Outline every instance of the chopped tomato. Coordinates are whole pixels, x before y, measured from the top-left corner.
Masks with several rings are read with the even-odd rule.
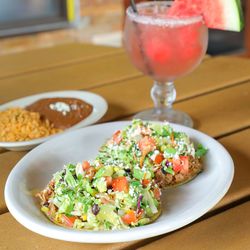
[[[129,210],[122,218],[123,222],[127,224],[135,223],[137,221],[136,212],[132,210]]]
[[[112,137],[113,141],[117,144],[119,144],[121,142],[122,138],[121,131],[119,130],[115,132]]]
[[[161,190],[157,187],[156,187],[153,192],[154,193],[154,197],[158,200],[160,200],[161,194]]]
[[[145,155],[154,150],[154,149],[156,145],[155,141],[152,137],[146,136],[144,137],[139,141],[139,146],[138,144],[140,151],[141,149],[142,154]]]
[[[62,220],[64,225],[68,227],[73,227],[74,223],[77,218],[77,217],[74,216],[70,216],[62,215]]]
[[[189,160],[188,156],[180,156],[181,161],[182,169],[180,172],[184,174],[187,174],[189,170]]]
[[[150,180],[146,179],[144,179],[142,180],[142,184],[145,188],[150,182]]]
[[[161,154],[156,155],[154,162],[157,164],[161,164],[161,163],[164,159],[163,154],[159,153]]]
[[[181,171],[182,167],[180,164],[175,164],[174,166],[173,164],[173,169],[175,173],[179,173]]]
[[[125,191],[123,192],[128,193],[129,191],[129,186],[127,178],[123,176],[115,178],[112,181],[112,187],[114,191],[118,191],[120,192]]]
[[[179,159],[173,159],[173,169],[176,173],[181,172],[183,174],[187,174],[189,169],[189,161],[188,156],[180,156]]]
[[[173,165],[173,169],[176,173],[180,172],[181,168],[182,170],[181,162],[180,158],[176,158],[178,159],[174,158],[172,161]]]
[[[112,177],[110,176],[106,176],[105,178],[107,185],[107,187],[111,187],[112,185]]]
[[[90,165],[88,161],[83,161],[82,166],[83,170],[85,171],[90,168]]]

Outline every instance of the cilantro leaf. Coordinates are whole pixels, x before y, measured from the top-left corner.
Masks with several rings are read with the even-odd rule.
[[[201,157],[205,155],[207,153],[208,149],[204,148],[202,144],[199,144],[195,152],[195,156],[197,157]]]

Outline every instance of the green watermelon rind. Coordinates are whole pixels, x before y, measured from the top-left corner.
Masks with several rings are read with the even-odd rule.
[[[224,12],[226,18],[225,21],[225,25],[224,29],[226,30],[237,31],[241,31],[244,25],[244,20],[243,13],[240,0],[221,0],[222,5],[223,3],[225,14]]]
[[[202,14],[204,18],[205,23],[208,27],[208,28],[224,30],[231,31],[241,31],[244,26],[244,19],[242,7],[241,0],[175,0],[172,9],[172,13],[170,10],[171,15],[175,16],[188,15],[189,10],[190,11],[198,14]]]
[[[239,23],[239,31],[241,31],[244,27],[244,16],[241,3],[241,0],[234,0],[236,1],[237,9],[238,7]]]

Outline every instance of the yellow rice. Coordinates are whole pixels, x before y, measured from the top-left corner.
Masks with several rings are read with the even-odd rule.
[[[22,108],[10,108],[0,112],[0,141],[5,142],[9,142],[26,141],[52,135],[61,131],[60,129],[54,128],[52,124],[47,120],[42,119],[39,113],[35,112],[31,112],[26,110]]]

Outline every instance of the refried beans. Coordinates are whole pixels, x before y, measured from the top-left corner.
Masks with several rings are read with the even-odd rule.
[[[49,98],[41,99],[37,101],[26,107],[26,110],[40,113],[42,119],[47,119],[53,124],[55,128],[62,129],[66,129],[76,124],[86,118],[92,113],[93,109],[92,105],[82,100],[75,98],[63,98],[59,97],[57,98]]]

